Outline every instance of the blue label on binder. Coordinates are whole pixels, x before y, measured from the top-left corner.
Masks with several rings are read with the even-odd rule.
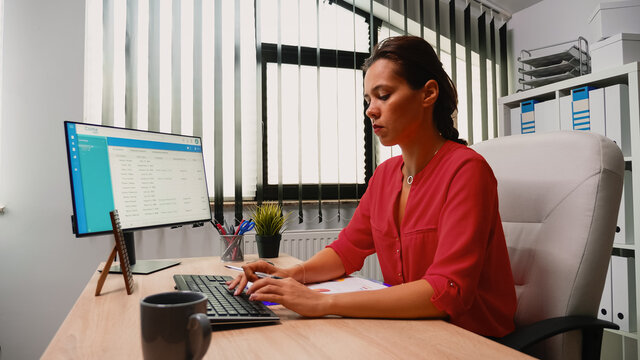
[[[534,104],[538,102],[535,100],[530,100],[521,102],[521,134],[535,133],[535,127]]]
[[[572,100],[575,101],[579,100],[588,99],[589,95],[589,91],[595,89],[595,87],[587,86],[586,86],[574,89],[571,90],[572,96]]]
[[[572,124],[573,130],[590,130],[590,116],[589,95],[589,91],[590,91],[596,88],[589,86],[585,86],[571,90],[572,98]]]

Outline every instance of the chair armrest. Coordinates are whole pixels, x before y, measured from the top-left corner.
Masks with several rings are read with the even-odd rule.
[[[593,331],[597,331],[601,332],[604,328],[619,329],[619,326],[611,322],[587,316],[566,316],[547,319],[519,328],[515,331],[501,338],[494,339],[497,342],[520,351],[543,340],[562,333],[574,330]]]

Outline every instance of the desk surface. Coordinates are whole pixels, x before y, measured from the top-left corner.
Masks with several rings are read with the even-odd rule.
[[[273,306],[274,311],[281,317],[281,323],[274,325],[219,331],[213,331],[210,348],[205,359],[229,359],[233,358],[254,359],[324,359],[349,358],[359,359],[386,358],[477,359],[530,358],[523,354],[441,320],[390,320],[333,318],[307,319],[281,306]],[[142,298],[151,294],[173,290],[173,274],[219,274],[236,275],[235,271],[224,268],[218,257],[183,259],[181,265],[148,275],[134,275],[135,287],[132,295],[127,295],[121,274],[110,274],[105,282],[100,296],[94,296],[99,274],[94,274],[44,353],[43,359],[125,359],[142,358],[139,303]],[[299,261],[291,256],[282,255],[273,262],[286,267]],[[257,256],[247,255],[247,261],[253,260]]]

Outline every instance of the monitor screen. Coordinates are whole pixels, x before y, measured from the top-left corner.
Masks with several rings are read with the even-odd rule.
[[[74,231],[77,237],[113,232],[109,212],[117,208],[123,230],[134,230],[157,227],[182,225],[210,221],[211,216],[201,141],[200,137],[179,135],[70,122],[65,122],[65,131],[72,192],[74,217]]]

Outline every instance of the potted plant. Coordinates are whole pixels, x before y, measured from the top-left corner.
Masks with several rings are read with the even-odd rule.
[[[278,257],[282,233],[285,229],[285,225],[288,218],[289,214],[283,214],[281,206],[276,203],[265,203],[254,208],[251,215],[255,224],[256,240],[259,257],[264,258],[269,258]]]

